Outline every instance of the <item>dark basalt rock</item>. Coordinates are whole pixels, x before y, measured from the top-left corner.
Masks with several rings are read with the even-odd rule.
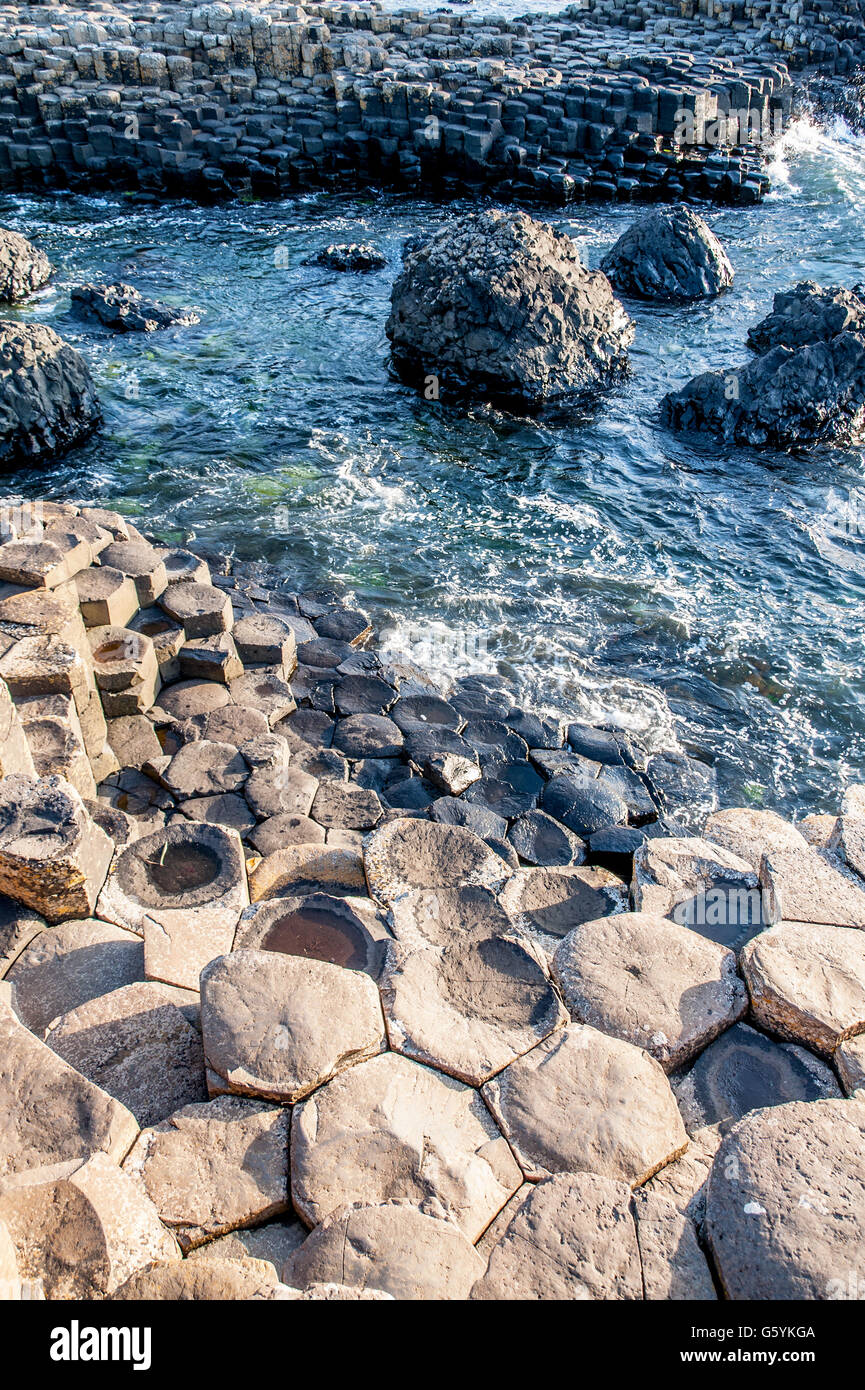
[[[689,1069],[673,1080],[673,1087],[688,1130],[692,1133],[707,1125],[723,1124],[725,1129],[752,1110],[797,1101],[812,1101],[840,1096],[841,1092],[831,1068],[802,1047],[777,1043],[745,1024],[738,1022],[709,1045]]]
[[[584,396],[611,382],[625,370],[635,328],[601,272],[587,272],[571,239],[521,212],[488,210],[446,225],[427,238],[414,238],[405,247],[402,269],[394,284],[386,329],[398,370],[423,389],[427,377],[434,376],[443,386],[532,406],[571,395]]]
[[[628,228],[602,260],[601,267],[615,288],[622,293],[649,300],[682,301],[713,297],[732,285],[734,272],[723,246],[702,218],[688,208],[680,205],[655,211],[642,218]]]
[[[0,228],[0,302],[13,303],[36,291],[50,278],[53,269],[46,255],[18,233]]]
[[[140,331],[149,332],[174,326],[186,326],[200,322],[200,316],[193,310],[176,308],[144,298],[133,286],[120,282],[113,285],[84,284],[71,288],[72,307],[83,316],[96,318],[107,327],[119,332]]]
[[[811,281],[803,281],[788,291],[774,295],[773,312],[749,331],[747,340],[749,346],[759,353],[766,353],[778,346],[793,348],[830,339],[842,332],[865,332],[865,300],[860,286],[851,291],[838,286],[822,287]]]
[[[304,262],[305,264],[322,266],[333,270],[365,273],[380,269],[388,263],[386,257],[374,247],[365,243],[332,244],[320,250]]]
[[[628,807],[624,800],[612,790],[596,780],[580,779],[566,772],[555,776],[546,784],[541,799],[542,809],[573,831],[580,839],[586,840],[598,830],[626,824],[628,819]]]
[[[667,394],[661,404],[661,422],[679,431],[707,431],[726,442],[749,446],[774,446],[782,448],[815,441],[841,445],[856,443],[865,433],[865,333],[842,332],[827,342],[810,343],[794,349],[780,346],[754,361],[734,370],[702,373],[678,391]]]
[[[61,454],[88,436],[102,419],[93,381],[85,359],[51,329],[44,325],[3,322],[0,326],[0,464],[24,460],[37,461]]]

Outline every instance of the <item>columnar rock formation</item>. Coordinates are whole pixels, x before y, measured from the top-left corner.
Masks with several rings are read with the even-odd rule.
[[[312,183],[372,179],[495,186],[497,193],[564,203],[572,198],[707,197],[727,202],[754,202],[767,186],[756,151],[790,110],[790,69],[846,74],[861,58],[864,27],[859,3],[819,5],[783,0],[722,8],[703,0],[674,7],[655,0],[636,9],[601,0],[521,21],[411,9],[386,14],[374,4],[151,4],[104,3],[99,6],[10,6],[0,12],[0,187],[115,185],[124,189],[275,192]]]
[[[658,810],[674,796],[669,773],[617,729],[561,724],[516,706],[504,679],[476,675],[440,689],[423,670],[380,660],[367,616],[328,592],[294,593],[269,569],[153,545],[118,514],[99,507],[11,501],[1,510],[8,540],[0,545],[0,1034],[0,1288],[11,1297],[161,1299],[835,1298],[865,1211],[865,791],[848,788],[839,815],[790,824],[772,812],[689,806],[694,834]]]

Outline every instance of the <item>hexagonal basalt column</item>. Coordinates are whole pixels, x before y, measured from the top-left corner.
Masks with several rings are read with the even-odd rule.
[[[204,823],[175,821],[164,830],[128,845],[119,855],[98,902],[99,916],[144,936],[146,977],[197,990],[201,971],[211,960],[230,951],[238,919],[248,900],[246,873],[241,841],[236,832]]]
[[[86,569],[77,575],[75,581],[82,617],[87,627],[106,626],[123,626],[139,611],[139,600],[133,579],[108,565]]]
[[[57,776],[34,780],[15,775],[0,781],[0,891],[36,910],[50,922],[90,916],[103,883],[113,851],[113,842],[90,818],[77,791]]]
[[[323,961],[349,969],[364,971],[376,979],[379,975],[387,942],[392,939],[383,919],[370,903],[341,899],[325,893],[314,893],[306,895],[278,898],[255,904],[243,912],[235,938],[234,949],[247,948],[280,953]]]
[[[477,1091],[404,1057],[390,1053],[348,1069],[294,1109],[292,1129],[292,1193],[295,1210],[312,1227],[338,1209],[354,1203],[375,1204],[405,1198],[417,1205],[434,1198],[470,1241],[475,1242],[521,1184],[521,1171]]]
[[[157,551],[145,542],[133,541],[111,543],[101,554],[102,564],[115,568],[134,581],[139,602],[143,607],[155,602],[165,590],[168,582],[165,566]]]
[[[129,629],[105,626],[93,628],[88,634],[93,658],[96,679],[106,716],[110,718],[141,713],[152,707],[161,684],[159,668],[153,643],[147,635]]]
[[[205,584],[186,581],[170,585],[161,600],[161,606],[166,613],[184,628],[189,638],[202,638],[225,631],[230,631],[233,625],[233,610],[229,595],[221,590]]]
[[[20,719],[4,681],[0,680],[0,779],[15,774],[33,777],[36,773],[32,755]]]
[[[378,989],[366,975],[317,960],[267,951],[241,950],[211,963],[201,976],[203,1037],[211,1095],[229,1091],[293,1104],[340,1072],[381,1052],[386,1046]]]

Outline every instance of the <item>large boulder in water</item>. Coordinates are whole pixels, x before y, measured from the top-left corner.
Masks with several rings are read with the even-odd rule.
[[[573,394],[585,396],[623,373],[635,329],[603,274],[586,270],[572,239],[518,211],[488,210],[444,226],[428,237],[412,239],[405,248],[402,269],[394,284],[386,329],[400,374],[422,386],[430,376],[443,385],[532,406]]]
[[[46,255],[18,233],[0,228],[0,302],[9,303],[16,301],[39,289],[52,275],[52,266]]]
[[[118,332],[138,331],[149,332],[173,326],[186,326],[200,322],[199,316],[194,310],[177,308],[144,298],[136,288],[123,282],[110,285],[88,283],[73,287],[71,291],[71,304],[80,314],[96,318],[106,326]]]
[[[723,246],[702,218],[686,207],[679,205],[650,213],[630,226],[601,261],[601,268],[620,292],[648,300],[681,301],[712,297],[733,285],[734,271]]]
[[[822,287],[811,281],[803,281],[788,291],[774,295],[773,312],[748,332],[748,345],[761,354],[781,345],[791,348],[828,340],[843,332],[865,332],[865,299],[860,286],[851,291],[838,286]]]
[[[47,326],[2,321],[0,325],[0,464],[15,464],[25,460],[36,461],[62,453],[92,432],[101,419],[95,388],[84,357]]]
[[[679,391],[669,393],[661,403],[661,421],[677,430],[709,431],[726,442],[742,445],[786,447],[817,442],[841,445],[854,444],[865,438],[865,333],[843,332],[826,341],[812,343],[793,349],[780,346],[744,366],[726,371],[707,372],[692,379]]]

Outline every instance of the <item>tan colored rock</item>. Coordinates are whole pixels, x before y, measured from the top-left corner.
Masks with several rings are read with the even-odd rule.
[[[19,1275],[16,1251],[6,1224],[0,1220],[0,1302],[19,1301],[24,1297],[24,1282]],[[45,1297],[39,1280],[38,1281],[40,1296]]]
[[[645,1298],[652,1301],[716,1301],[717,1295],[706,1259],[698,1243],[693,1221],[664,1198],[643,1189],[634,1196],[634,1211]]]
[[[36,771],[31,752],[18,713],[9,693],[6,683],[0,678],[0,779],[15,775],[35,777]]]
[[[297,667],[296,642],[293,630],[280,617],[254,613],[240,619],[235,625],[234,636],[241,659],[248,665],[266,664],[284,667],[287,679]]]
[[[5,1187],[0,1194],[0,1219],[6,1223],[16,1248],[21,1274],[32,1279],[42,1279],[47,1299],[97,1299],[112,1295],[126,1280],[155,1261],[180,1260],[176,1244],[160,1222],[155,1209],[145,1193],[103,1153],[96,1153],[87,1161],[52,1180],[19,1182]]]
[[[858,1091],[865,1091],[865,1034],[860,1034],[840,1044],[834,1055],[834,1060],[846,1094],[851,1096]]]
[[[147,762],[162,756],[162,747],[150,721],[145,715],[121,716],[108,722],[107,738],[121,768],[132,768],[141,769]]]
[[[507,1145],[475,1090],[396,1054],[384,1054],[343,1073],[294,1109],[292,1128],[292,1193],[295,1210],[311,1227],[345,1204],[375,1205],[403,1197],[418,1205],[433,1197],[473,1243],[521,1183],[521,1173]]]
[[[795,1042],[801,1042],[828,1056],[843,1041],[865,1030],[865,936],[848,928],[786,921],[757,937],[743,950],[742,967],[749,990],[753,1016],[763,1028]]]
[[[29,717],[22,725],[32,755],[37,777],[58,776],[75,788],[84,800],[96,798],[96,784],[92,768],[79,732],[70,721],[53,716],[41,717]],[[79,722],[76,714],[74,725]]]
[[[224,1091],[262,1097],[293,1104],[341,1071],[380,1053],[386,1045],[378,989],[367,975],[321,961],[269,951],[239,950],[212,962],[201,974],[203,1036],[211,1095]]]
[[[161,686],[161,675],[153,641],[145,633],[121,627],[104,626],[91,628],[88,633],[96,682],[106,717],[110,719],[123,716],[133,716],[148,710],[153,706]]]
[[[0,981],[4,978],[10,969],[35,937],[45,930],[47,924],[41,917],[22,905],[5,896],[0,896]]]
[[[201,1038],[174,1002],[170,988],[150,983],[133,983],[88,1002],[54,1020],[45,1033],[45,1042],[62,1058],[130,1110],[142,1127],[155,1124],[186,1104],[207,1099]]]
[[[184,680],[164,687],[159,693],[159,708],[176,720],[181,721],[214,712],[229,705],[231,697],[226,687],[217,683],[200,680]]]
[[[104,565],[84,570],[74,577],[82,616],[87,627],[113,626],[122,628],[139,610],[139,601],[134,581],[120,571],[109,566]]]
[[[273,1267],[274,1275],[277,1279],[285,1263],[303,1243],[308,1234],[307,1229],[297,1220],[289,1217],[284,1220],[274,1220],[249,1228],[236,1228],[229,1233],[215,1238],[187,1252],[187,1258],[192,1261],[216,1259],[221,1260],[255,1260],[269,1263]]]
[[[805,922],[846,927],[865,928],[865,889],[851,872],[842,873],[823,855],[807,845],[804,849],[773,850],[765,855],[761,863],[760,878],[764,899],[772,904],[769,915],[772,921]]]
[[[627,884],[607,869],[578,866],[561,868],[541,867],[521,870],[509,881],[501,895],[501,905],[512,918],[516,928],[533,936],[550,954],[565,935],[582,922],[625,911],[628,904]]]
[[[230,951],[239,916],[249,900],[242,845],[237,833],[218,826],[176,819],[165,830],[138,840],[125,848],[118,856],[99,899],[99,916],[142,934],[145,942],[145,971],[147,978],[197,990],[201,971],[211,960]]]
[[[640,1300],[643,1296],[639,1251],[634,1223],[630,1211],[631,1192],[625,1183],[591,1173],[563,1173],[538,1183],[513,1217],[502,1237],[491,1251],[487,1270],[472,1294],[474,1300]]]
[[[748,863],[754,872],[758,872],[763,854],[779,850],[801,850],[807,842],[800,826],[795,826],[773,811],[750,808],[731,808],[715,812],[708,817],[703,832],[705,838]]]
[[[266,856],[249,874],[250,899],[253,903],[279,896],[295,896],[318,892],[339,896],[364,895],[367,888],[361,855],[355,850],[337,847],[331,848],[317,844],[308,844],[289,847]]]
[[[185,1260],[175,1264],[155,1265],[133,1276],[111,1297],[116,1301],[250,1301],[273,1300],[279,1288],[271,1266],[264,1261],[213,1260],[203,1261]]]
[[[840,858],[847,868],[857,875],[859,880],[865,879],[865,817],[859,816],[844,815],[836,819],[826,847]]]
[[[111,839],[88,817],[79,794],[59,777],[48,777],[36,781],[14,776],[0,780],[0,890],[38,912],[50,922],[91,915],[114,849]]]
[[[523,1203],[537,1188],[537,1184],[524,1181],[490,1224],[475,1245],[476,1250],[487,1264],[494,1248],[504,1236],[511,1221]]]
[[[124,1172],[143,1186],[165,1225],[173,1231],[184,1251],[238,1228],[259,1223],[289,1210],[288,1145],[290,1116],[286,1110],[253,1100],[223,1095],[206,1103],[185,1105],[168,1118],[141,1133],[123,1165]]]
[[[283,1277],[287,1284],[302,1287],[339,1283],[363,1290],[382,1290],[398,1300],[467,1300],[475,1282],[484,1271],[484,1262],[460,1230],[449,1220],[425,1212],[404,1201],[380,1205],[344,1207],[328,1216],[312,1233],[287,1263]]]
[[[248,671],[231,682],[229,688],[231,697],[235,704],[255,709],[265,714],[271,728],[296,710],[296,703],[290,688],[283,677],[283,667],[277,666]]]
[[[832,846],[837,829],[838,820],[836,816],[824,814],[816,814],[807,816],[797,823],[795,827],[813,848],[819,850],[826,850]]]
[[[695,837],[646,840],[635,853],[632,887],[633,905],[638,912],[669,918],[723,945],[735,950],[764,926],[768,918],[757,875],[747,861],[712,841]]]
[[[477,885],[497,891],[511,875],[511,871],[501,858],[480,839],[464,828],[419,819],[397,818],[369,835],[364,848],[364,867],[370,895],[389,905],[405,893],[417,888],[445,888]]]
[[[570,1020],[529,943],[515,934],[507,937],[466,924],[465,936],[442,946],[413,947],[397,942],[389,945],[380,984],[390,1048],[441,1070],[472,1085],[479,1085]]]
[[[233,611],[229,594],[215,587],[193,582],[185,581],[171,584],[161,597],[161,606],[168,615],[184,628],[189,638],[199,638],[225,631],[230,631],[233,626]]]
[[[376,1289],[350,1287],[339,1284],[330,1283],[326,1284],[311,1284],[306,1290],[296,1290],[280,1284],[276,1297],[283,1301],[394,1301],[392,1295]]]
[[[234,950],[247,949],[271,951],[323,961],[349,969],[362,970],[375,979],[379,977],[387,942],[392,939],[383,918],[369,899],[344,899],[321,893],[300,896],[275,898],[252,906],[244,911],[235,934]]]
[[[756,1111],[739,1122],[723,1140],[710,1174],[707,1188],[706,1233],[725,1295],[733,1300],[830,1300],[850,1298],[850,1273],[857,1277],[865,1238],[865,1102],[854,1099],[794,1103]]]
[[[514,935],[514,923],[494,894],[487,888],[469,885],[464,887],[413,890],[401,896],[390,908],[390,919],[394,936],[407,948],[439,947],[444,948],[455,945],[475,933],[485,937]]]
[[[737,973],[734,953],[663,917],[644,913],[625,913],[581,924],[566,936],[553,956],[552,971],[572,1018],[644,1049],[657,1059],[667,1073],[679,1067],[746,1012],[748,995]]]
[[[244,794],[249,805],[256,816],[265,818],[288,815],[309,816],[319,785],[318,780],[301,769],[294,767],[267,766],[254,768],[245,784]]]
[[[190,639],[185,642],[178,653],[178,658],[181,675],[186,678],[199,678],[220,682],[227,685],[241,676],[244,668],[236,649],[232,633],[223,632],[204,637]]]
[[[146,542],[131,540],[114,542],[101,553],[101,563],[116,569],[134,581],[140,606],[145,607],[155,602],[166,588],[167,576],[164,564],[157,551]]]
[[[41,1169],[47,1175],[72,1162],[79,1162],[101,1152],[119,1163],[138,1134],[138,1125],[129,1110],[74,1070],[31,1033],[0,998],[0,1151],[0,1179]]]
[[[162,777],[163,784],[178,798],[209,796],[240,791],[249,776],[249,768],[239,751],[231,745],[198,740],[184,745],[172,758]]]
[[[74,571],[63,549],[51,540],[33,538],[8,542],[0,546],[0,580],[10,583],[51,589],[69,579]]]
[[[709,1172],[722,1139],[719,1127],[710,1126],[692,1133],[688,1149],[682,1155],[655,1174],[640,1190],[663,1198],[692,1220],[698,1229],[702,1229],[705,1213],[705,1187]]]
[[[144,954],[141,940],[130,932],[95,918],[66,922],[37,936],[20,955],[7,974],[15,989],[15,1009],[22,1022],[41,1037],[52,1020],[80,1007],[95,998],[142,980],[144,976]]]
[[[556,1033],[509,1066],[481,1089],[484,1097],[528,1179],[538,1179],[559,1172],[593,1172],[638,1186],[686,1149],[688,1140],[670,1085],[659,1064],[644,1051],[584,1025],[574,1024]]]

